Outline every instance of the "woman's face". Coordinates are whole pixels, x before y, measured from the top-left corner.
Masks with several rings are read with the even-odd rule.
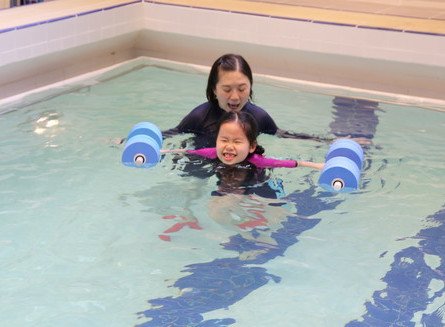
[[[245,160],[250,153],[255,152],[256,144],[251,145],[244,132],[240,125],[236,122],[226,122],[221,125],[218,133],[216,143],[216,147],[217,155],[220,161],[227,165],[234,165],[239,163]]]
[[[225,71],[219,70],[218,75],[218,81],[214,91],[219,105],[224,111],[229,112],[239,112],[244,106],[248,101],[250,96],[251,86],[250,82],[247,76],[242,73],[238,71]]]

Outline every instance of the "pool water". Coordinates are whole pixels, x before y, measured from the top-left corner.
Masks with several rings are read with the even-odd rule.
[[[184,174],[182,168],[190,159],[166,155],[156,167],[145,169],[126,168],[120,161],[123,148],[116,140],[127,135],[132,126],[141,121],[152,121],[162,130],[175,126],[186,113],[204,101],[207,74],[144,64],[136,69],[119,68],[119,72],[53,87],[0,108],[0,171],[0,324],[7,326],[319,326],[442,326],[445,309],[445,153],[443,143],[445,135],[445,113],[420,108],[323,95],[303,92],[293,87],[277,87],[263,82],[254,84],[254,101],[269,112],[281,128],[326,137],[351,133],[369,140],[370,144],[364,145],[365,161],[360,190],[349,194],[330,194],[317,186],[319,173],[305,169],[274,169],[272,181],[282,181],[286,194],[283,207],[269,206],[269,199],[243,197],[226,219],[214,219],[210,209],[217,180],[214,175],[204,179]],[[287,139],[262,134],[259,140],[271,157],[324,161],[329,142]],[[270,220],[270,224],[249,230],[240,228],[233,222],[255,213]],[[165,140],[164,147],[178,148],[191,136],[179,135]]]

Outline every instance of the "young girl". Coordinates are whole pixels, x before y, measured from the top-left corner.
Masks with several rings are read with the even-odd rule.
[[[262,182],[263,168],[275,168],[282,167],[284,168],[307,167],[315,169],[323,169],[324,164],[305,161],[285,160],[270,158],[263,156],[264,150],[257,142],[258,131],[256,121],[249,113],[242,111],[238,112],[228,112],[223,115],[220,121],[217,136],[215,148],[204,148],[196,150],[162,150],[163,153],[170,152],[179,153],[181,152],[202,157],[216,161],[216,172],[219,178],[220,189],[225,193],[236,192],[237,188],[251,186]]]

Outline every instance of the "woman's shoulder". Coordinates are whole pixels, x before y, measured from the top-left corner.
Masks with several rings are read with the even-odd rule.
[[[189,124],[191,123],[194,124],[198,121],[202,121],[209,111],[211,107],[210,102],[206,102],[199,105],[190,111],[183,119],[183,123],[186,122]]]
[[[249,101],[246,105],[245,108],[245,110],[255,117],[262,116],[269,116],[269,114],[261,107]]]
[[[190,111],[188,115],[198,115],[203,116],[201,115],[207,112],[211,109],[211,105],[210,102],[205,102],[197,106]]]
[[[263,111],[266,111],[263,108],[255,104],[250,101],[249,100],[246,104],[246,109],[252,110],[253,109],[259,109]]]
[[[264,133],[273,135],[277,132],[278,128],[275,122],[271,116],[262,108],[250,102],[248,102],[245,107],[245,110],[253,116],[256,120],[258,124],[258,128],[260,133]]]

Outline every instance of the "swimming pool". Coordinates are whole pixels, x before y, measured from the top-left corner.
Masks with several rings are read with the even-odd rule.
[[[183,173],[184,159],[175,162],[168,156],[156,167],[146,170],[127,168],[120,163],[122,148],[112,141],[125,135],[136,122],[149,120],[163,129],[171,127],[192,108],[203,101],[206,75],[180,66],[158,65],[124,65],[106,73],[32,94],[18,102],[2,105],[0,119],[0,242],[1,324],[12,326],[105,326],[271,326],[364,326],[415,325],[440,326],[445,302],[444,287],[444,210],[445,178],[443,144],[445,116],[440,112],[368,100],[364,101],[304,92],[294,85],[279,87],[263,81],[254,83],[255,102],[269,111],[281,128],[327,136],[349,132],[372,139],[372,144],[365,148],[365,164],[360,191],[350,194],[330,194],[317,187],[318,173],[302,170],[274,170],[273,179],[283,181],[287,214],[279,217],[274,210],[262,213],[277,218],[269,229],[259,228],[250,233],[230,223],[213,220],[206,210],[217,178],[200,179]],[[262,135],[260,141],[270,156],[323,160],[329,144],[312,141],[298,141]],[[268,207],[259,199],[245,199],[245,208]],[[166,146],[178,146],[189,137],[185,135],[167,139]]]

